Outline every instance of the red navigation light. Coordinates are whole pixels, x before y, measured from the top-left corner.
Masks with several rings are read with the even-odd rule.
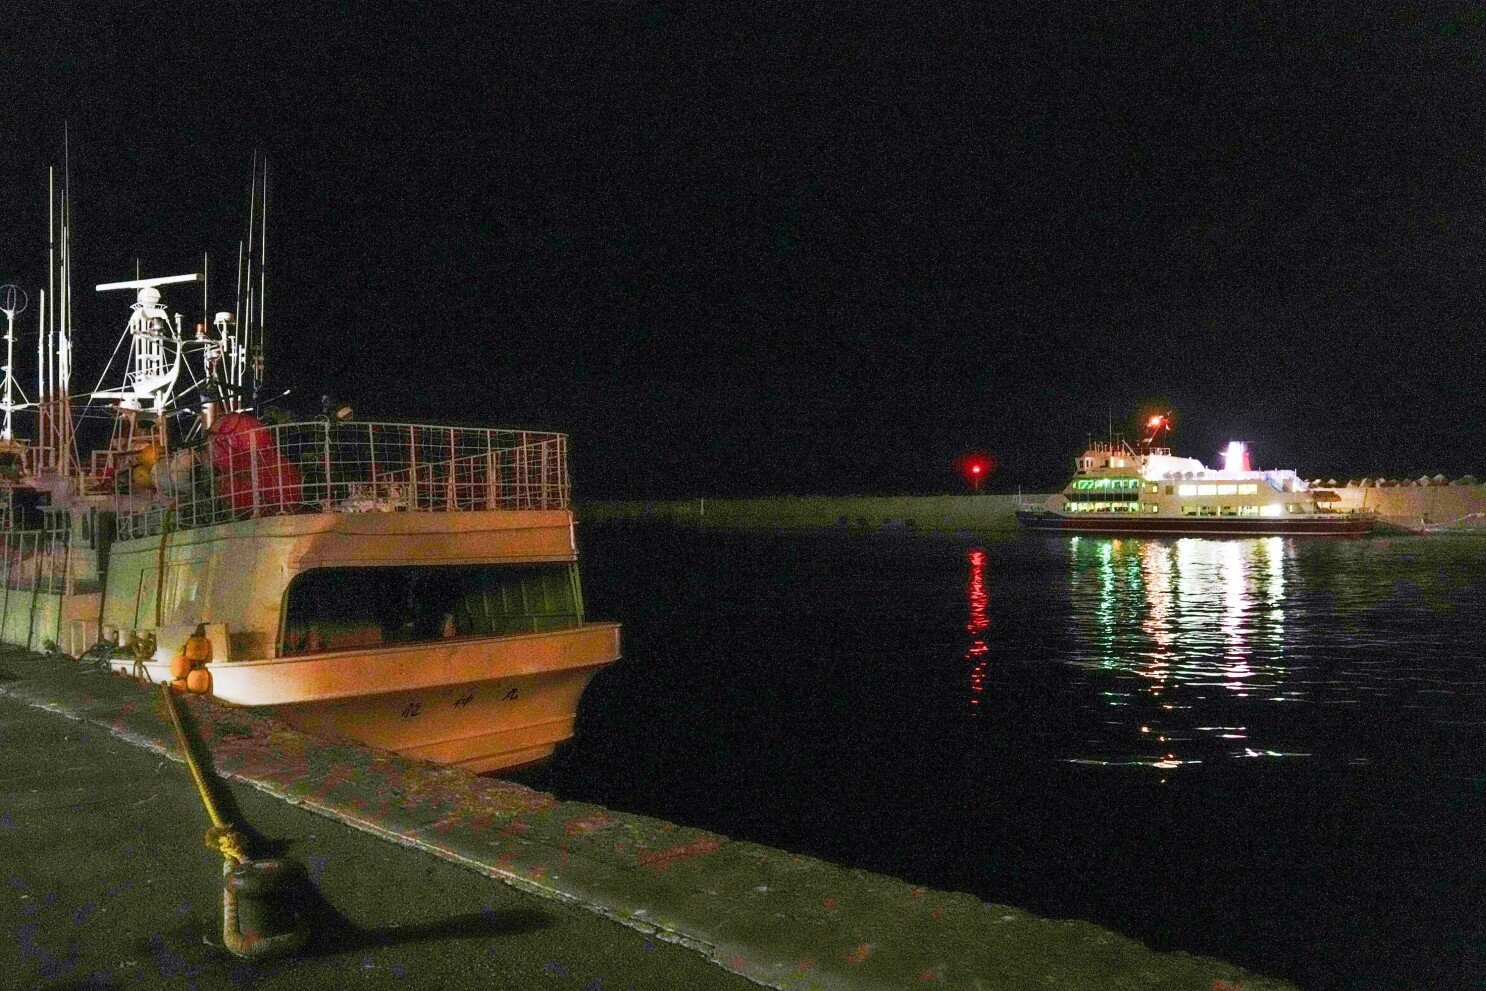
[[[1169,433],[1172,428],[1170,411],[1154,413],[1147,418],[1143,443],[1148,446],[1154,445],[1163,433]]]
[[[957,461],[956,467],[974,492],[979,492],[984,480],[995,470],[997,462],[994,456],[984,452],[973,452],[962,455]]]

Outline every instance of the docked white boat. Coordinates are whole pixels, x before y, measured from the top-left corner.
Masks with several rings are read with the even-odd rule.
[[[37,403],[16,401],[7,362],[0,481],[9,496],[0,586],[0,640],[77,655],[93,649],[120,674],[166,682],[188,636],[199,631],[211,642],[210,693],[228,704],[265,707],[306,731],[342,734],[374,746],[482,773],[541,761],[572,734],[579,697],[595,672],[620,656],[618,624],[585,621],[568,476],[566,436],[557,433],[354,421],[329,415],[311,421],[267,424],[249,412],[262,374],[261,296],[187,337],[161,300],[160,286],[196,279],[193,275],[106,284],[136,293],[125,335],[127,358],[121,384],[92,394],[111,411],[112,437],[84,463],[74,456],[76,429],[68,396],[71,350],[70,305],[43,307]],[[38,443],[10,438],[11,412],[35,406],[40,413]],[[65,252],[53,295],[69,297]]]

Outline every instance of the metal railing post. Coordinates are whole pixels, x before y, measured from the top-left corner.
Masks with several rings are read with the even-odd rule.
[[[456,505],[457,465],[455,455],[455,444],[454,431],[452,427],[448,429],[449,460],[446,471],[447,477],[445,506],[447,510],[452,511]]]
[[[327,419],[324,424],[324,482],[325,488],[324,509],[327,513],[331,510],[331,459],[330,438],[331,422]]]
[[[380,497],[378,493],[377,461],[376,452],[375,434],[372,424],[367,423],[368,437],[368,446],[370,462],[371,490],[371,498],[374,504],[380,505]]]
[[[419,505],[418,494],[417,443],[415,426],[409,424],[408,469],[410,486],[409,511],[416,511]]]
[[[485,431],[486,445],[486,490],[485,509],[491,510],[496,508],[497,486],[494,436],[491,431]]]
[[[249,448],[250,460],[250,478],[252,493],[252,518],[257,519],[260,514],[260,484],[258,464],[258,447],[255,435],[262,433],[266,434],[266,428],[258,428],[250,433],[249,437],[254,439]],[[267,437],[261,438],[266,441]]]

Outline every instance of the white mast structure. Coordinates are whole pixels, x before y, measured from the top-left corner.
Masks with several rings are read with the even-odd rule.
[[[6,356],[4,368],[3,397],[0,401],[0,408],[3,412],[3,425],[0,429],[0,449],[11,449],[14,444],[13,413],[31,406],[14,375],[14,328],[15,316],[25,310],[29,300],[26,293],[17,286],[8,284],[0,288],[0,311],[5,314],[7,325],[5,338],[6,344]],[[18,404],[14,399],[18,393],[21,400]]]
[[[200,274],[191,274],[100,284],[95,289],[100,292],[124,289],[137,289],[137,296],[125,331],[130,341],[130,352],[126,364],[124,380],[118,388],[93,391],[91,398],[116,401],[118,409],[129,414],[148,412],[160,417],[168,412],[181,369],[183,355],[180,315],[171,316],[162,302],[158,286],[199,280]]]

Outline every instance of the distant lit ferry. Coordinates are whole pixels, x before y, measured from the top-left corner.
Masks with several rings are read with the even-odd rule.
[[[1149,435],[1136,447],[1121,439],[1091,442],[1077,459],[1075,476],[1061,493],[1053,495],[1043,504],[1017,504],[1017,521],[1030,529],[1125,535],[1180,536],[1365,536],[1375,522],[1371,514],[1332,511],[1327,507],[1338,499],[1335,493],[1312,488],[1292,470],[1252,470],[1246,445],[1235,440],[1226,446],[1222,470],[1210,469],[1196,459],[1174,456],[1169,448],[1155,445],[1170,421],[1161,415],[1148,421]]]

